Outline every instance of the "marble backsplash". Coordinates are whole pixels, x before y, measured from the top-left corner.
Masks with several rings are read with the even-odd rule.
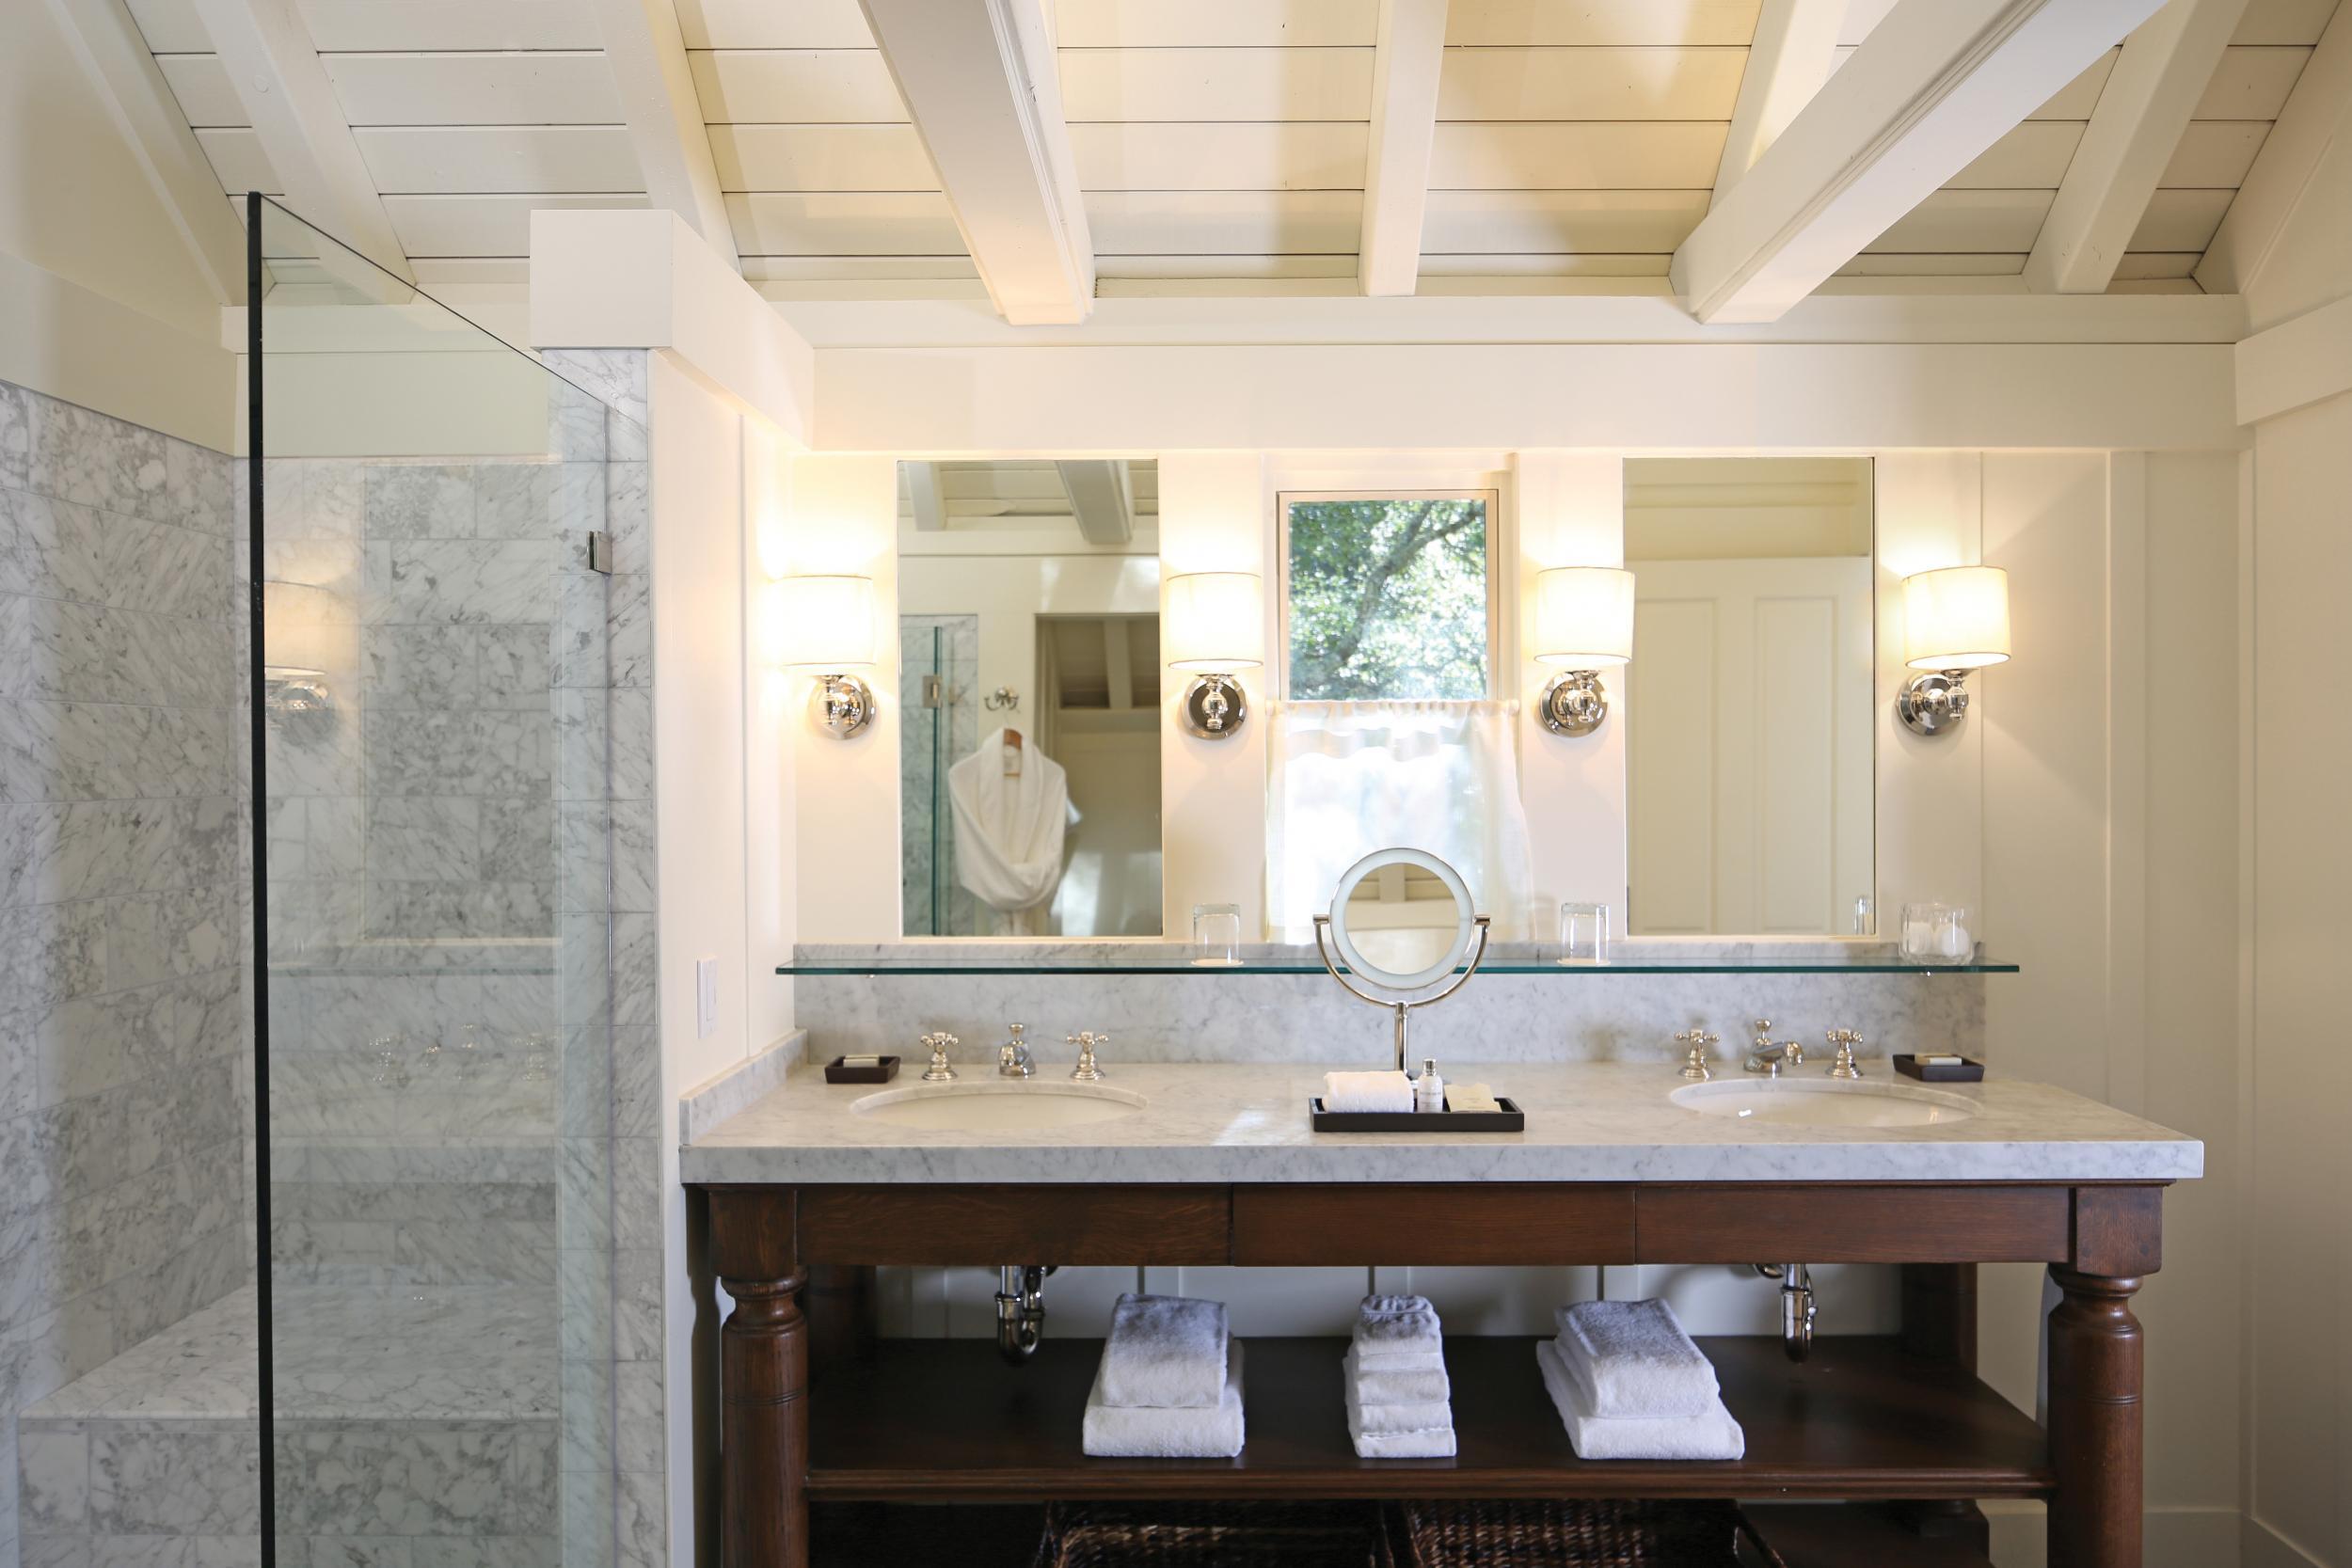
[[[804,944],[795,950],[799,964],[906,963],[911,953],[939,964],[1007,968],[1049,958],[1066,971],[1053,974],[801,974],[794,979],[795,1014],[814,1060],[849,1051],[883,1051],[915,1058],[921,1034],[943,1029],[959,1036],[962,1060],[983,1060],[1016,1020],[1048,1060],[1070,1054],[1062,1037],[1083,1029],[1112,1036],[1104,1061],[1387,1062],[1392,1046],[1390,1016],[1348,995],[1331,976],[1206,970],[1174,974],[1120,973],[1118,965],[1183,965],[1187,949],[1168,943],[988,944]],[[1455,996],[1414,1013],[1410,1030],[1414,1057],[1487,1061],[1607,1061],[1679,1058],[1673,1034],[1699,1026],[1720,1035],[1719,1060],[1744,1052],[1754,1019],[1772,1019],[1774,1038],[1795,1038],[1812,1052],[1832,1027],[1860,1030],[1864,1055],[1940,1050],[1981,1053],[1985,988],[2003,976],[1917,972],[1811,974],[1721,973],[1641,974],[1578,969],[1540,974],[1478,974]],[[1820,954],[1822,948],[1755,943],[1674,944],[1677,962],[1711,955],[1728,962]],[[1315,965],[1312,947],[1251,947],[1250,961]],[[1534,951],[1496,945],[1494,960],[1525,962]],[[1102,974],[1067,972],[1067,965],[1100,962]]]

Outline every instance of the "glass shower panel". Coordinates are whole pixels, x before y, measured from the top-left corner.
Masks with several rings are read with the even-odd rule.
[[[977,906],[972,894],[958,881],[955,870],[955,825],[946,796],[946,770],[977,748],[978,737],[978,618],[975,615],[910,615],[900,617],[902,876],[902,930],[906,936],[975,935],[978,928]]]
[[[257,967],[267,1003],[257,1044],[257,1193],[267,1247],[260,1289],[273,1551],[290,1563],[360,1549],[386,1560],[588,1565],[613,1559],[616,1344],[612,1235],[612,768],[613,580],[591,566],[592,533],[643,553],[644,431],[597,399],[267,201],[256,198],[248,448],[260,605],[254,809],[261,825]]]

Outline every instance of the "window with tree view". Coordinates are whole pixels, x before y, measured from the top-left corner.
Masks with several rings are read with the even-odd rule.
[[[1295,701],[1406,700],[1478,700],[1488,696],[1490,665],[1489,564],[1490,491],[1449,494],[1290,495],[1282,498],[1286,563],[1287,696]]]

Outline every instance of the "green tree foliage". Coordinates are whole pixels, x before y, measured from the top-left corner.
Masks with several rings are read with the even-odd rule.
[[[1478,699],[1487,696],[1487,519],[1486,502],[1475,499],[1368,499],[1294,502],[1288,511],[1289,695],[1293,700]]]

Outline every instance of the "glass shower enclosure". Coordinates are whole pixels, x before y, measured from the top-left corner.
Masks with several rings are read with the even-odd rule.
[[[612,713],[643,668],[615,644],[645,628],[615,597],[608,550],[644,550],[644,430],[579,384],[463,319],[264,198],[250,198],[248,392],[254,866],[257,1293],[262,1341],[265,1560],[537,1565],[605,1564],[616,1556],[615,1381],[660,1345],[624,1342],[616,1323],[612,1201]]]

